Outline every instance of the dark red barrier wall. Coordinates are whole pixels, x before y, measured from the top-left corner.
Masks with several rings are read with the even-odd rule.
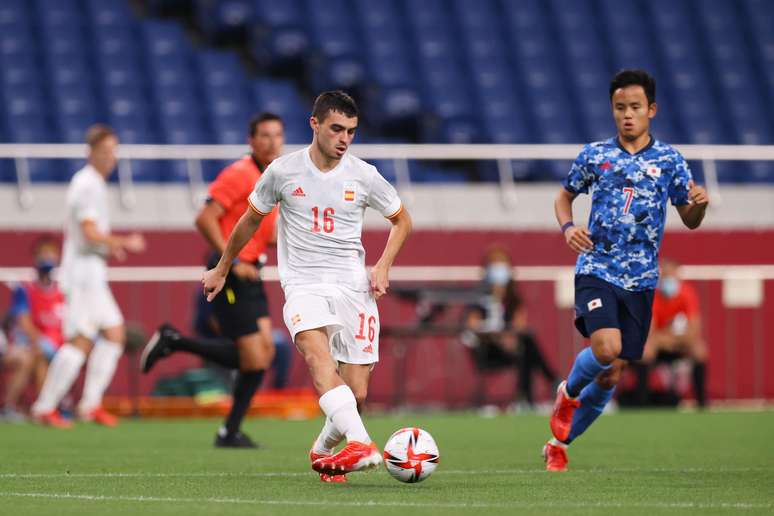
[[[722,306],[721,281],[704,281],[697,284],[701,296],[706,338],[710,348],[709,390],[713,398],[728,399],[763,397],[774,399],[774,376],[766,374],[774,364],[774,349],[766,343],[774,334],[774,281],[766,282],[766,304],[759,310],[740,309],[728,310]],[[383,339],[381,353],[382,361],[375,371],[370,396],[375,403],[391,403],[399,398],[412,403],[437,402],[460,406],[473,398],[480,387],[465,350],[454,338],[428,338],[412,343],[397,343],[390,339]],[[398,261],[398,265],[476,265],[485,247],[494,242],[502,243],[511,250],[516,265],[570,265],[575,260],[557,231],[510,232],[454,231],[415,231]],[[749,231],[715,232],[701,231],[666,233],[663,253],[688,264],[774,264],[774,231]],[[116,283],[112,287],[128,321],[138,321],[148,333],[161,321],[170,321],[182,328],[189,328],[196,283]],[[549,282],[524,282],[521,287],[528,304],[531,324],[535,329],[549,358],[562,374],[566,374],[574,355],[582,344],[572,328],[572,312],[555,308],[553,284]],[[195,232],[145,232],[149,245],[148,252],[121,264],[137,266],[200,265],[207,249]],[[0,232],[0,267],[29,265],[29,246],[40,232]],[[380,302],[383,325],[404,324],[414,320],[414,308],[389,297]],[[484,385],[490,399],[505,401],[513,390],[514,376],[505,372],[488,378]],[[157,376],[172,374],[198,362],[191,357],[181,357],[161,364],[154,374],[142,380],[141,391],[149,392]],[[376,260],[386,238],[386,232],[368,232],[363,236],[370,264]],[[281,326],[282,292],[276,283],[269,286],[270,302],[276,325]],[[110,392],[126,392],[128,364],[123,362]],[[309,385],[304,368],[296,360],[291,378],[293,385]],[[7,307],[8,291],[0,288],[0,311]],[[537,394],[545,398],[549,396],[547,385],[540,383]],[[407,346],[403,355],[401,344]],[[405,370],[396,366],[404,363]]]

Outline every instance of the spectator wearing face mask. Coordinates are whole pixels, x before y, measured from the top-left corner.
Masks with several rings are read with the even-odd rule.
[[[44,236],[35,242],[33,248],[36,277],[34,281],[24,282],[14,286],[11,306],[8,315],[8,325],[10,329],[11,344],[2,361],[4,367],[10,370],[1,417],[7,421],[17,421],[25,419],[18,406],[23,391],[34,378],[38,388],[43,384],[48,364],[63,341],[61,319],[64,302],[64,296],[52,278],[52,271],[59,263],[59,243],[54,237]]]
[[[680,266],[675,260],[662,260],[660,280],[655,294],[651,329],[645,347],[642,360],[645,365],[649,365],[660,359],[686,358],[692,361],[692,382],[697,404],[703,408],[706,404],[706,375],[707,349],[701,333],[701,324],[697,294],[693,286],[680,279]]]
[[[466,310],[464,320],[465,331],[462,336],[462,341],[471,351],[477,368],[482,371],[513,367],[517,369],[518,393],[519,401],[531,407],[534,403],[533,390],[533,373],[540,372],[553,385],[557,380],[557,376],[542,354],[537,338],[528,325],[527,310],[513,277],[513,265],[509,254],[503,246],[496,245],[488,248],[483,261],[484,276],[481,285],[481,295],[479,301]]]

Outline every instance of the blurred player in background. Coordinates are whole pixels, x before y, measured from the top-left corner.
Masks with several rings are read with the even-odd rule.
[[[378,360],[379,318],[376,300],[387,292],[390,267],[411,230],[411,220],[396,191],[372,166],[347,153],[358,125],[358,112],[354,100],[342,91],[321,93],[316,99],[310,121],[314,137],[310,146],[281,158],[272,163],[249,197],[250,206],[238,223],[217,266],[204,274],[203,287],[211,301],[223,289],[232,261],[278,202],[280,206],[278,253],[279,273],[286,300],[283,311],[285,323],[309,369],[326,418],[324,427],[310,451],[311,466],[327,482],[346,481],[345,473],[375,466],[381,462],[381,455],[365,429],[358,410],[366,399],[371,370]],[[383,254],[368,275],[365,266],[365,253],[361,241],[364,211],[370,205],[393,223]],[[334,455],[334,449],[345,437],[348,445]]]
[[[26,419],[18,409],[20,396],[34,377],[38,389],[44,381],[48,364],[63,342],[62,329],[62,314],[64,310],[64,296],[52,278],[52,272],[59,262],[59,244],[53,236],[45,236],[35,241],[33,249],[36,281],[20,283],[13,288],[11,307],[8,313],[12,344],[4,360],[4,365],[13,371],[9,378],[5,395],[5,402],[0,418],[10,421],[18,421]]]
[[[122,315],[109,288],[107,278],[107,258],[111,256],[123,261],[127,252],[142,252],[145,248],[144,238],[136,232],[122,237],[111,233],[109,218],[109,200],[106,180],[115,168],[118,139],[114,131],[106,125],[96,124],[87,130],[88,163],[73,176],[67,191],[63,255],[59,278],[60,286],[65,295],[64,332],[65,342],[55,355],[38,398],[32,408],[33,417],[41,423],[58,427],[67,427],[72,424],[61,417],[57,409],[58,404],[71,387],[88,355],[83,394],[76,411],[80,419],[110,426],[117,424],[117,419],[102,408],[102,396],[112,379],[125,342],[125,332]]]
[[[681,154],[668,145],[654,139],[649,132],[650,122],[657,112],[655,80],[642,70],[623,70],[612,79],[609,92],[618,135],[606,141],[586,145],[575,161],[555,201],[556,216],[569,248],[580,254],[576,267],[575,287],[576,327],[583,336],[590,339],[590,345],[578,354],[567,379],[559,386],[550,425],[554,437],[542,448],[548,471],[564,471],[567,467],[566,447],[587,429],[601,413],[613,394],[622,369],[627,362],[641,358],[650,327],[654,293],[658,280],[658,255],[665,224],[668,199],[675,206],[684,224],[691,229],[698,228],[703,220],[709,199],[705,189],[694,184],[689,168]],[[578,194],[592,192],[592,205],[588,229],[573,224],[572,204]]]
[[[265,249],[276,242],[276,210],[270,210],[270,214],[234,260],[226,281],[224,296],[220,296],[213,302],[213,310],[221,338],[202,338],[185,336],[168,324],[162,325],[148,343],[141,358],[142,371],[147,373],[158,360],[177,351],[189,352],[227,368],[239,370],[234,385],[232,407],[223,425],[217,432],[214,443],[216,447],[243,448],[255,448],[256,444],[239,429],[249,408],[251,400],[261,383],[266,369],[270,367],[275,353],[267,297],[259,271],[266,259]],[[196,226],[215,252],[207,267],[215,267],[225,248],[226,242],[240,218],[248,208],[248,197],[270,163],[280,156],[284,143],[284,127],[280,116],[268,113],[263,113],[254,117],[249,124],[248,142],[251,152],[222,171],[209,187],[209,197],[196,218]]]
[[[643,362],[646,368],[660,358],[688,358],[692,363],[692,379],[694,395],[700,408],[706,406],[706,390],[705,386],[707,351],[701,332],[701,323],[698,296],[694,287],[680,278],[678,262],[667,259],[662,261],[660,278],[653,305],[653,319],[649,336],[644,349]],[[641,381],[646,381],[646,371],[641,371]]]

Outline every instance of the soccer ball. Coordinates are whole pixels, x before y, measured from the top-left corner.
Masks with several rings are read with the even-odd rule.
[[[419,428],[402,428],[392,434],[385,445],[384,450],[384,463],[387,470],[395,479],[407,483],[415,483],[424,480],[434,472],[439,462],[439,453],[438,448],[432,436],[424,430]]]

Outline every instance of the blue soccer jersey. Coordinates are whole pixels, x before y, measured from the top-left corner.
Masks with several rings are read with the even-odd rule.
[[[658,279],[658,256],[667,214],[667,198],[676,206],[688,204],[688,184],[692,177],[686,162],[680,153],[668,145],[653,139],[644,149],[635,154],[630,154],[619,145],[616,137],[605,141],[586,145],[576,159],[562,186],[572,194],[592,193],[592,204],[588,227],[594,244],[593,249],[580,255],[577,261],[576,274],[594,276],[626,290],[637,291],[655,289]]]

